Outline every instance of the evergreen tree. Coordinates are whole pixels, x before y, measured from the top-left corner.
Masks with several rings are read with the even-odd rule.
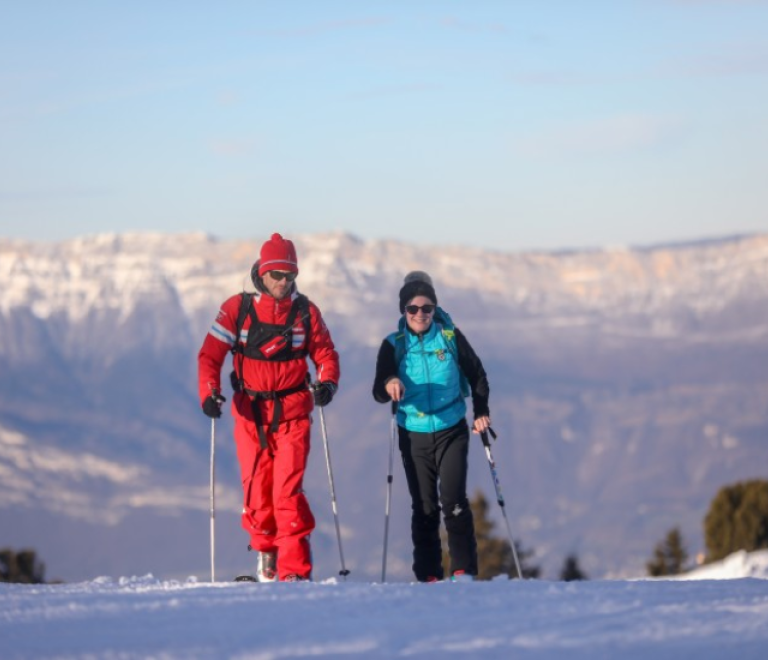
[[[488,580],[498,575],[505,574],[511,577],[517,577],[517,572],[511,547],[509,541],[494,535],[495,523],[489,519],[489,504],[482,491],[477,490],[474,497],[469,501],[473,513],[475,532],[477,541],[479,565],[478,580]],[[526,563],[534,552],[522,549],[519,542],[514,541],[524,578],[537,578],[540,573],[540,568]]]
[[[588,576],[583,572],[579,566],[577,556],[574,554],[570,554],[565,559],[560,575],[560,579],[564,581],[570,581],[587,580]]]
[[[0,582],[6,582],[36,584],[44,583],[45,565],[37,560],[36,551],[29,549],[24,549],[18,552],[13,551],[9,548],[0,549]]]
[[[677,575],[685,571],[685,564],[688,558],[688,553],[681,534],[679,528],[675,527],[668,532],[664,540],[656,545],[652,560],[646,563],[646,568],[649,576],[656,577],[673,575]]]
[[[749,480],[721,488],[711,503],[704,521],[704,533],[708,562],[717,561],[738,550],[751,551],[768,548],[768,480]]]

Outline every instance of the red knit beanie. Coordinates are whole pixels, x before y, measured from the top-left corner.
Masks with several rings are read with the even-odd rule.
[[[284,239],[279,233],[274,233],[269,240],[264,243],[261,249],[258,273],[262,277],[267,271],[277,270],[298,273],[298,265],[296,253],[293,241]]]

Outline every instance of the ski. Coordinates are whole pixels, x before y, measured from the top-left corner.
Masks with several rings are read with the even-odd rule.
[[[243,575],[235,576],[234,581],[237,582],[258,582],[258,580],[253,576],[246,574]]]

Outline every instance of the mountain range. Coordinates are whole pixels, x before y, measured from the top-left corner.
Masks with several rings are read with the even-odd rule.
[[[370,393],[377,347],[398,321],[397,295],[406,272],[419,268],[431,274],[440,301],[483,359],[491,385],[491,417],[498,436],[493,452],[513,534],[548,578],[556,578],[566,554],[576,554],[584,571],[592,578],[642,575],[655,545],[672,527],[679,526],[692,556],[704,551],[701,523],[718,488],[739,480],[767,477],[768,449],[768,234],[655,246],[554,252],[508,253],[464,247],[362,239],[345,233],[294,236],[300,263],[299,288],[320,306],[341,355],[342,378],[338,395],[325,413],[344,553],[352,578],[375,579],[380,575],[390,434],[390,410],[374,402]],[[249,272],[262,240],[222,240],[199,234],[102,234],[58,242],[34,242],[0,239],[0,547],[35,547],[52,577],[69,580],[152,571],[173,577],[208,572],[210,422],[201,412],[196,393],[196,353],[221,303],[232,294],[251,287]],[[215,427],[217,571],[225,575],[245,571],[254,564],[239,524],[240,489],[228,413]],[[334,575],[340,564],[321,431],[316,425],[305,487],[319,522],[313,540],[317,576]],[[399,460],[394,473],[387,574],[393,579],[410,579],[409,501]],[[478,440],[470,453],[469,493],[481,490],[492,503],[498,534],[504,535],[486,457]]]

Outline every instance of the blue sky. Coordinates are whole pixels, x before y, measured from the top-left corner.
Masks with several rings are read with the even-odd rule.
[[[567,0],[204,2],[162,0],[125,2],[4,0],[0,33],[0,237],[54,240],[101,232],[151,231],[202,231],[225,238],[261,238],[276,230],[289,234],[345,230],[365,238],[391,238],[429,244],[461,244],[507,251],[647,244],[768,230],[768,2],[757,0]]]

